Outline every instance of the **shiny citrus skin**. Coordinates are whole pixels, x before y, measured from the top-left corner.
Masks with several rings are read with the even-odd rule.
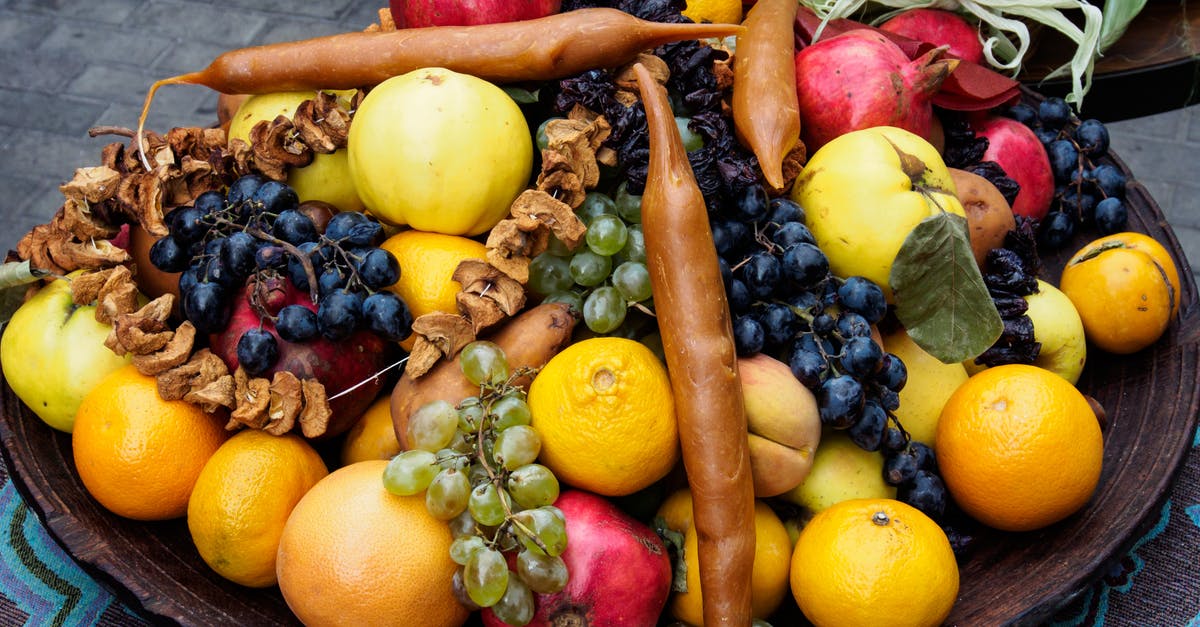
[[[740,24],[743,18],[743,8],[741,0],[688,0],[682,14],[698,24],[706,22]]]
[[[468,259],[486,260],[486,247],[482,243],[465,237],[412,230],[406,230],[393,235],[383,242],[380,247],[392,253],[401,267],[401,277],[389,289],[405,300],[415,318],[435,311],[457,313],[456,295],[462,286],[451,278],[459,262]]]
[[[561,481],[606,496],[620,496],[630,494],[650,485],[667,474],[678,460],[679,452],[674,402],[666,369],[650,349],[635,341],[613,337],[601,337],[584,340],[571,345],[553,357],[536,376],[528,394],[533,426],[542,437],[541,462],[552,470]]]
[[[192,490],[205,464],[228,437],[224,427],[226,416],[207,414],[197,406],[183,401],[167,401],[159,397],[155,377],[140,374],[131,364],[111,373],[93,388],[81,403],[72,437],[74,461],[85,488],[101,505],[120,516],[140,520],[167,520],[185,515]]]
[[[226,441],[209,460],[197,480],[188,505],[187,522],[193,542],[206,563],[221,576],[248,587],[267,587],[276,584],[275,564],[280,534],[291,510],[303,495],[329,472],[319,454],[300,436],[293,434],[275,436],[259,430],[244,430]]]
[[[468,612],[453,596],[450,582],[457,567],[448,555],[452,538],[449,526],[426,513],[424,495],[401,497],[387,492],[381,479],[387,461],[371,459],[335,470],[310,489],[291,512],[280,539],[277,566],[280,590],[289,607],[301,622],[311,627],[326,625],[401,625],[458,626],[468,618]]]
[[[1075,253],[1065,266],[1060,281],[1060,289],[1074,304],[1082,321],[1087,339],[1103,350],[1117,354],[1134,353],[1154,343],[1165,331],[1177,306],[1178,293],[1178,273],[1165,250],[1148,238],[1138,240],[1132,246],[1120,238],[1112,236],[1090,243]],[[1164,257],[1170,265],[1164,267],[1161,261]]]
[[[1091,246],[1100,246],[1112,241],[1118,241],[1123,243],[1129,248],[1147,253],[1162,267],[1173,290],[1174,295],[1174,301],[1171,312],[1172,317],[1178,313],[1181,299],[1181,284],[1178,269],[1170,254],[1165,247],[1156,240],[1145,234],[1131,231],[1118,233],[1099,238],[1090,243]]]
[[[948,399],[937,427],[937,453],[939,467],[952,498],[967,514],[989,526],[1006,531],[1028,531],[1056,523],[1080,509],[1089,500],[1099,481],[1103,455],[1102,436],[1097,418],[1083,394],[1059,375],[1035,366],[1013,364],[989,368],[973,376]]]
[[[387,460],[399,453],[401,448],[396,435],[390,409],[390,395],[385,394],[372,403],[361,417],[347,433],[340,450],[340,460],[343,465],[348,465],[356,462],[375,459]]]
[[[768,505],[761,501],[756,501],[754,522],[756,537],[751,586],[752,609],[753,617],[765,619],[778,608],[788,590],[792,545],[786,529],[780,519]],[[672,616],[691,625],[703,625],[703,600],[698,559],[698,535],[694,526],[689,525],[684,532],[684,556],[687,567],[686,581],[687,592],[673,592],[668,607]]]
[[[876,626],[933,626],[942,624],[953,607],[959,589],[959,573],[951,545],[939,525],[920,511],[899,501],[887,499],[857,499],[839,503],[818,514],[802,529],[791,559],[790,581],[793,594],[804,615],[817,626],[835,625],[839,627]]]

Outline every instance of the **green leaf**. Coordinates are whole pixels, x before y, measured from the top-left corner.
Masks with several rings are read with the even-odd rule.
[[[1103,52],[1118,41],[1134,18],[1143,10],[1147,0],[1105,0],[1100,34],[1099,51]]]
[[[538,102],[539,90],[530,90],[518,87],[510,86],[502,86],[503,91],[518,104],[529,104]]]
[[[672,572],[672,592],[687,593],[687,566],[684,553],[684,533],[669,528],[662,516],[656,516],[652,521],[651,525],[656,534],[662,539],[671,556]]]
[[[994,344],[1003,331],[1003,323],[988,292],[971,251],[966,219],[961,216],[943,212],[924,220],[907,236],[892,266],[890,284],[894,293],[897,316],[915,343],[944,363],[957,363],[977,356]]]

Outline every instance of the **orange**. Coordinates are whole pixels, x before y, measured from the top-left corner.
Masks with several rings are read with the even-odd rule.
[[[401,271],[399,280],[388,288],[402,298],[408,306],[414,319],[430,312],[458,313],[456,296],[462,286],[451,278],[460,262],[467,259],[486,260],[486,247],[482,243],[465,237],[413,230],[404,230],[386,239],[380,247],[392,253],[399,264]],[[411,349],[411,338],[401,345]]]
[[[752,612],[754,618],[765,619],[778,608],[787,592],[788,588],[792,544],[784,524],[770,507],[762,501],[755,501],[755,529],[756,539],[751,586]],[[686,592],[673,592],[668,610],[676,619],[692,625],[703,625],[703,605],[698,556],[698,533],[690,521],[685,529],[671,528],[684,533],[684,557],[686,564]],[[678,503],[686,502],[690,511],[691,494],[687,489],[676,492],[686,494],[686,498],[679,498]]]
[[[393,625],[454,626],[464,623],[470,613],[454,598],[451,582],[457,566],[448,556],[452,538],[449,526],[427,514],[424,495],[401,497],[387,492],[381,479],[388,462],[372,459],[340,468],[319,481],[297,504],[288,519],[280,539],[277,566],[279,586],[286,603],[299,620],[310,627],[326,625]]]
[[[664,523],[668,528],[682,533],[692,525],[693,519],[693,503],[691,491],[687,488],[682,488],[671,493],[660,505],[656,513],[656,517],[662,518]]]
[[[792,593],[805,616],[817,626],[834,625],[841,627],[886,625],[899,626],[932,626],[942,624],[953,607],[959,588],[959,573],[951,545],[940,526],[921,511],[899,501],[888,499],[857,499],[841,502],[817,514],[801,531],[791,559],[790,580]]]
[[[303,438],[294,434],[275,436],[259,430],[246,430],[235,435],[223,444],[209,460],[197,480],[188,505],[187,522],[192,539],[202,558],[215,572],[236,583],[250,587],[267,587],[276,584],[276,556],[283,527],[294,506],[307,491],[328,473],[322,458]]]
[[[1048,526],[1077,511],[1088,501],[1098,484],[1103,454],[1103,442],[1097,418],[1084,396],[1074,386],[1053,372],[1034,366],[1015,364],[990,368],[974,375],[955,391],[944,407],[937,429],[937,460],[949,493],[965,512],[986,525],[1009,531],[1026,531]]]
[[[225,416],[207,414],[197,406],[183,401],[165,401],[158,395],[156,378],[138,373],[136,367],[129,365],[110,373],[85,396],[78,411],[72,438],[73,456],[80,478],[88,492],[107,509],[120,516],[140,520],[164,520],[185,516],[190,495],[204,465],[229,435],[223,428]]]
[[[1178,272],[1166,249],[1149,237],[1135,233],[1119,233],[1092,241],[1076,252],[1064,267],[1059,288],[1074,304],[1082,321],[1087,339],[1103,350],[1118,354],[1127,354],[1139,351],[1154,343],[1164,332],[1178,309],[1180,296]]]
[[[709,22],[714,23],[724,23],[741,24],[743,16],[742,0],[688,0],[682,14],[697,23]]]
[[[534,379],[528,394],[532,425],[542,437],[540,461],[552,470],[559,479],[573,486],[608,496],[628,495],[650,485],[667,474],[675,464],[679,455],[674,401],[666,369],[650,349],[636,341],[614,337],[598,337],[576,342],[552,357]]]
[[[375,459],[387,460],[399,453],[401,448],[396,435],[390,409],[390,394],[383,394],[370,406],[348,432],[341,448],[340,457],[342,465],[348,465],[360,461]]]

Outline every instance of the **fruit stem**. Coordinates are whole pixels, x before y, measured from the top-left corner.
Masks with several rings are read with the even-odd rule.
[[[308,256],[290,243],[275,237],[257,228],[247,228],[246,232],[257,238],[265,240],[282,247],[290,254],[296,257],[304,270],[309,286],[310,297],[314,305],[319,304],[319,290],[315,270]]]

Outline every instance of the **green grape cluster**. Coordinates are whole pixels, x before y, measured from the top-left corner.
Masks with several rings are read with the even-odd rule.
[[[490,341],[474,341],[461,350],[458,362],[465,377],[479,387],[480,393],[455,405],[443,400],[432,401],[417,409],[407,422],[406,437],[410,448],[391,459],[383,474],[384,488],[397,495],[416,495],[424,492],[428,513],[449,523],[454,538],[449,555],[459,567],[452,583],[457,598],[471,610],[489,606],[497,618],[512,626],[526,625],[535,614],[534,593],[556,593],[565,587],[569,573],[561,556],[567,542],[564,514],[552,504],[558,499],[560,484],[550,469],[536,463],[542,440],[531,424],[531,413],[523,390],[513,382],[532,373],[527,369],[512,371],[502,349]],[[516,552],[515,567],[511,569],[505,555]]]
[[[623,182],[610,195],[600,191],[590,191],[575,211],[587,228],[583,244],[572,250],[553,238],[549,247],[530,262],[528,289],[550,302],[566,302],[582,314],[584,323],[591,332],[603,335],[620,333],[623,328],[634,327],[627,319],[634,309],[646,314],[652,311],[650,275],[646,265],[645,243],[641,223],[641,196],[629,194]]]

